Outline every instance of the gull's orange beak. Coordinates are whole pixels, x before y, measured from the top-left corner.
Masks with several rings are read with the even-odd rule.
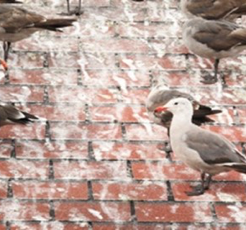
[[[157,107],[154,111],[155,113],[159,113],[167,111],[168,108],[164,107]]]
[[[0,59],[0,63],[3,67],[5,72],[6,71],[8,70],[8,66],[6,62],[4,60]]]

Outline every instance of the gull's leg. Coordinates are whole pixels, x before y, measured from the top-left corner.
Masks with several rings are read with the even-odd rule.
[[[209,187],[212,177],[213,176],[209,175],[208,176],[206,179],[206,174],[203,172],[201,175],[201,184],[195,187],[193,187],[193,190],[189,192],[187,192],[185,193],[189,196],[195,196],[204,194],[205,191],[209,189]]]
[[[11,44],[10,42],[3,42],[3,46],[4,56],[4,60],[7,61],[8,57]]]
[[[221,59],[215,59],[214,66],[214,73],[213,77],[212,75],[209,75],[202,77],[203,79],[201,82],[205,84],[213,84],[217,82],[218,80],[218,75],[217,77],[218,73],[218,68],[220,60]]]
[[[67,7],[68,15],[70,12],[70,2],[71,1],[67,0]]]

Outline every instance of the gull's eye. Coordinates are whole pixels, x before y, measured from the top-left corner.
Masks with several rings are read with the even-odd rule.
[[[175,102],[174,105],[178,105],[178,102]]]

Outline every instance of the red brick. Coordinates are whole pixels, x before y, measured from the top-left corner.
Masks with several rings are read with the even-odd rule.
[[[5,199],[3,198],[7,198],[7,192],[8,188],[7,181],[0,181],[0,198]],[[1,226],[0,228],[1,230]]]
[[[237,108],[238,115],[239,117],[240,123],[245,124],[246,122],[246,108]]]
[[[43,68],[46,58],[44,54],[40,53],[36,52],[38,53],[29,52],[31,53],[24,51],[26,52],[19,52],[16,54],[10,53],[8,62],[9,66],[14,67],[29,69],[32,68]]]
[[[11,139],[44,139],[45,135],[45,124],[37,123],[32,123],[34,124],[24,125],[20,125],[22,124],[16,125],[8,125],[1,128],[0,137],[0,138]]]
[[[191,169],[183,164],[176,164],[166,163],[165,161],[161,161],[157,163],[153,162],[132,162],[132,167],[133,175],[135,179],[141,179],[162,180],[195,180],[199,179],[200,181],[200,174],[195,171]]]
[[[219,222],[232,223],[232,222],[239,223],[244,223],[245,225],[246,208],[245,204],[243,204],[239,202],[238,202],[234,204],[219,204],[215,205],[215,211]]]
[[[99,200],[146,200],[150,201],[157,200],[167,200],[167,191],[165,183],[155,183],[149,182],[145,184],[146,183],[118,183],[112,182],[107,183],[103,182],[104,183],[93,183],[92,185],[93,195],[94,199]]]
[[[214,126],[205,126],[205,129],[207,129],[211,131],[215,132],[229,139],[230,141],[235,142],[245,142],[246,138],[246,136],[245,127],[227,126],[228,127]]]
[[[217,184],[212,183],[209,190],[204,194],[199,196],[187,196],[185,192],[187,191],[191,191],[190,185],[193,185],[189,183],[173,183],[172,186],[173,193],[176,201],[210,201],[231,202],[242,201],[246,200],[245,190],[246,188],[244,184],[236,183],[215,183]]]
[[[121,133],[121,128],[119,125],[111,124],[90,124],[88,125],[80,123],[77,124],[51,123],[51,133],[52,139],[77,139],[88,140],[86,139],[95,140],[109,140],[107,139],[114,140],[118,140],[122,138]]]
[[[243,74],[238,75],[238,72],[237,74],[229,74],[224,76],[225,80],[227,85],[234,87],[244,87],[246,83],[246,82],[245,78]],[[231,70],[232,72],[233,73],[233,70]]]
[[[0,158],[9,158],[12,152],[14,147],[11,145],[11,141],[0,141]]]
[[[60,53],[52,53],[48,55],[48,63],[49,67],[66,68],[64,67],[71,69],[75,68],[79,68],[80,66],[78,61],[79,57],[77,53],[71,53],[65,52],[67,53],[58,52]]]
[[[130,71],[120,72],[116,71],[114,72],[105,70],[105,71],[99,70],[101,71],[95,70],[87,70],[83,75],[82,79],[84,84],[87,85],[92,85],[96,86],[101,85],[102,87],[115,86],[120,86],[123,90],[127,87],[137,86],[138,87],[145,86],[149,86],[150,85],[149,74],[148,72],[144,72]]]
[[[141,160],[139,159],[148,160],[161,160],[165,159],[165,152],[160,149],[164,146],[160,144],[140,143],[124,143],[102,142],[93,142],[93,149],[95,157],[98,160],[105,159],[114,160],[112,159],[131,160]]]
[[[109,162],[84,162],[86,161],[77,162],[71,161],[73,162],[66,161],[62,161],[64,162],[55,162],[54,165],[54,170],[55,178],[60,179],[85,179],[89,180],[100,179],[120,179],[122,180],[127,179],[127,170],[126,163],[124,162],[115,162],[117,161]]]
[[[137,104],[143,104],[145,105],[147,97],[149,93],[149,90],[143,89],[130,89],[126,91],[123,91],[122,94],[122,100],[124,103]]]
[[[25,181],[23,182],[12,182],[12,186],[13,194],[14,197],[20,199],[66,199],[70,200],[79,199],[88,199],[88,194],[87,183],[83,182],[45,182],[29,181]]]
[[[83,79],[88,77],[88,74],[90,77],[90,72],[87,73],[87,71],[91,69],[91,70],[100,69],[102,73],[102,70],[110,70],[114,69],[118,71],[118,68],[116,64],[116,59],[115,54],[105,53],[101,53],[95,52],[97,53],[86,53],[80,56],[80,58],[78,62],[80,65],[82,69]]]
[[[56,88],[51,88],[49,91],[49,98],[51,102],[69,102],[98,103],[115,103],[116,101],[116,97],[115,92],[114,90],[102,89],[85,89],[81,87],[58,87]]]
[[[42,87],[21,86],[3,86],[5,87],[1,87],[0,93],[1,101],[4,102],[10,102],[8,101],[15,102],[42,102],[43,100],[44,95],[44,91]]]
[[[9,79],[11,84],[19,84],[40,85],[66,85],[77,84],[78,79],[78,75],[77,71],[67,71],[66,69],[62,70],[55,70],[41,69],[43,70],[37,69],[25,70],[21,69],[21,70],[17,69],[13,69],[13,70],[10,69]]]
[[[208,116],[216,122],[220,123],[221,124],[228,124],[226,125],[230,124],[235,123],[237,122],[237,118],[235,116],[235,112],[233,108],[229,107],[230,108],[222,109],[222,113],[219,113],[214,115]],[[222,108],[217,108],[220,109]]]
[[[63,223],[56,221],[49,223],[16,223],[11,225],[11,230],[30,230],[28,229],[35,230],[54,230],[58,229],[63,230],[89,230],[88,225],[85,223],[75,224],[71,223],[65,224],[67,223]]]
[[[45,118],[50,121],[85,121],[85,117],[86,117],[85,113],[85,109],[83,104],[79,103],[65,104],[58,104],[53,106],[51,105],[31,105],[24,109],[22,110],[33,114],[42,118]]]
[[[18,141],[16,145],[16,150],[15,148],[17,158],[29,158],[35,159],[54,158],[61,159],[65,158],[86,159],[88,158],[88,143],[86,142],[75,141],[63,142],[65,141],[59,142],[46,142],[28,141],[22,142]]]
[[[93,223],[93,230],[144,230],[159,230],[172,229],[175,225],[175,230],[184,230],[191,229],[208,230],[208,229],[215,230],[241,230],[243,226],[241,225],[237,225],[233,226],[229,225],[224,226],[224,224],[220,225],[208,224],[209,223],[203,224],[196,224],[198,223],[190,224],[186,224],[182,223],[180,224],[174,223],[174,225],[170,225],[163,223],[159,223],[153,222],[155,223],[135,224],[115,224],[97,223]]]
[[[159,57],[164,55],[168,55],[173,56],[171,59],[175,65],[177,69],[182,69],[186,68],[186,59],[184,59],[184,55],[182,54],[186,54],[190,52],[189,51],[185,46],[182,39],[178,37],[170,37],[167,35],[168,36],[162,39],[154,39],[150,40],[149,44],[150,44],[158,55]],[[181,68],[179,68],[177,65],[179,61],[181,66],[183,67]],[[173,31],[175,32],[180,35],[181,31]],[[177,59],[176,61],[172,59]]]
[[[143,41],[136,39],[122,39],[114,38],[102,39],[86,38],[81,40],[83,48],[84,51],[90,53],[96,52],[107,53],[143,53],[148,52],[151,50],[147,44]]]
[[[143,222],[199,222],[208,222],[208,223],[213,221],[212,214],[209,207],[209,203],[205,203],[183,204],[182,203],[178,204],[155,203],[139,203],[137,204],[136,205],[136,212],[137,220]]]
[[[166,129],[160,126],[146,123],[147,124],[132,124],[126,125],[126,135],[128,140],[155,140],[166,141],[168,138]]]
[[[0,177],[3,178],[23,178],[42,179],[46,179],[48,176],[48,162],[29,161],[23,160],[9,160],[7,161],[0,161]]]
[[[78,51],[78,45],[77,38],[72,37],[72,36],[68,39],[64,39],[64,37],[50,36],[49,35],[47,40],[47,36],[39,36],[38,42],[36,39],[31,38],[25,39],[19,42],[14,45],[14,49],[18,51],[28,50],[29,51],[44,51],[42,52],[49,51],[53,51],[60,52],[58,51],[74,52]]]
[[[134,106],[118,105],[114,105],[116,106],[106,107],[107,106],[101,107],[93,107],[90,109],[91,119],[94,121],[112,121],[116,120],[122,122],[134,122],[149,121],[147,112],[145,106]]]
[[[232,106],[236,105],[245,104],[246,100],[244,96],[246,92],[244,88],[226,88],[222,90],[222,88],[214,87],[205,87],[201,88],[197,87],[198,88],[192,88],[191,91],[192,91],[194,95],[200,95],[198,96],[200,97],[196,96],[196,99],[200,101],[203,104],[211,104],[218,105],[216,104],[228,105],[232,105]]]
[[[0,224],[0,230],[6,230],[6,226],[2,224]]]
[[[212,75],[213,72],[214,60],[200,57],[198,56],[189,56],[188,61],[187,59],[187,64],[189,68],[193,69],[197,68],[198,69],[209,69],[209,72],[210,70]]]
[[[180,86],[181,87],[200,86],[205,85],[202,83],[200,78],[195,78],[192,74],[191,76],[188,72],[176,71],[175,72],[173,71],[169,72],[165,71],[156,71],[153,73],[153,77],[156,79],[157,77],[163,79],[168,86],[171,87],[176,87]]]
[[[107,20],[97,20],[93,21],[89,20],[85,19],[83,19],[83,23],[80,23],[79,28],[77,28],[80,32],[80,37],[84,38],[89,37],[94,37],[96,36],[102,38],[111,38],[115,36],[116,34],[115,27],[115,23]],[[100,4],[102,1],[97,2]]]
[[[87,19],[85,20],[90,20],[95,21],[95,15],[100,15],[100,20],[113,21],[119,21],[124,20],[124,21],[128,19],[129,21],[129,12],[125,10],[125,7],[121,7],[120,9],[120,4],[117,4],[117,7],[109,8],[110,7],[96,8],[85,9],[82,15],[80,16],[82,20]],[[133,10],[132,14],[130,16],[130,20],[141,21],[142,21],[145,19],[146,13],[146,9],[135,7]],[[122,4],[121,0],[120,3]]]
[[[49,220],[50,218],[49,212],[50,210],[49,204],[45,203],[29,202],[24,202],[13,200],[11,201],[4,201],[0,202],[0,220],[8,221],[19,220],[31,221],[32,220],[40,221],[45,220]]]
[[[173,24],[169,23],[158,24],[144,23],[136,23],[132,24],[128,22],[120,22],[118,28],[118,32],[120,36],[125,37],[136,37],[151,38],[155,37],[156,38],[161,38],[169,36],[169,37],[173,37],[178,36],[177,31],[173,29]]]
[[[93,223],[93,230],[117,230],[115,229],[120,230],[137,230],[136,225],[133,226],[132,224],[116,224],[108,223],[110,224],[106,223]]]
[[[120,66],[123,69],[129,69],[154,70],[164,70],[168,69],[177,70],[184,70],[186,67],[185,63],[185,59],[183,56],[171,55],[161,57],[157,57],[154,55],[147,55],[149,56],[143,55],[127,55],[119,58]],[[165,53],[161,54],[164,55],[164,54]]]
[[[241,173],[234,171],[231,171],[227,172],[218,174],[212,178],[214,179],[212,180],[221,181],[244,181],[245,179],[245,175]]]
[[[88,203],[84,202],[78,202],[74,203],[67,202],[63,203],[55,203],[55,209],[56,219],[58,220],[89,221],[99,221],[103,222],[110,221],[130,221],[131,216],[130,213],[130,205],[127,203],[102,202],[92,202]]]
[[[85,0],[82,2],[82,6],[91,7],[103,7],[108,6],[110,5],[110,1],[108,0]],[[76,0],[71,0],[71,4],[73,8],[74,7],[78,6],[78,1]]]

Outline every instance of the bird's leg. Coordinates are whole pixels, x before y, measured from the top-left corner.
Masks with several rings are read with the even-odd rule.
[[[7,61],[8,57],[11,44],[10,42],[3,42],[3,46],[4,56],[4,60]]]
[[[208,190],[212,179],[212,175],[209,174],[204,184],[204,190]]]
[[[211,180],[212,176],[210,175],[209,174],[207,178],[206,179],[206,174],[203,172],[201,175],[201,184],[195,187],[193,187],[193,190],[189,192],[187,192],[185,193],[189,196],[193,196],[200,195],[204,194],[205,191],[209,189],[209,187]]]
[[[67,9],[69,15],[70,12],[70,0],[67,0]]]
[[[214,66],[214,74],[213,76],[209,75],[202,77],[203,79],[201,82],[205,84],[213,84],[217,82],[218,80],[218,75],[217,77],[218,73],[218,68],[220,60],[221,59],[215,59]]]
[[[81,13],[81,10],[82,0],[79,0],[79,2],[78,15],[82,14]]]

